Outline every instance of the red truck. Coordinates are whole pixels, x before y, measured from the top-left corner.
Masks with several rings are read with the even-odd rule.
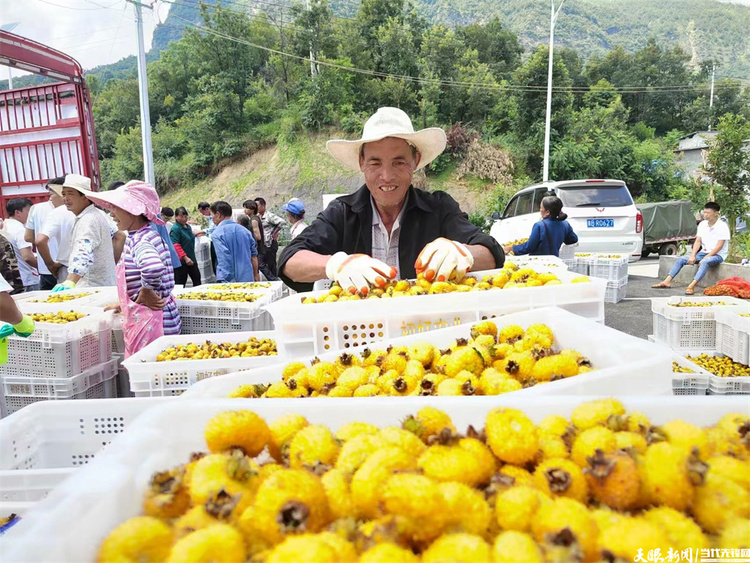
[[[71,173],[80,174],[91,178],[94,191],[100,187],[100,175],[90,96],[80,64],[70,56],[44,45],[8,32],[0,30],[0,64],[52,78],[59,82],[0,91],[0,213],[4,218],[6,201],[15,197],[26,197],[36,203],[47,199],[46,183],[51,179]]]

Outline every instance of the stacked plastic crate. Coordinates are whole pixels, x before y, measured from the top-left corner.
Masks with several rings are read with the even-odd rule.
[[[737,371],[740,376],[724,373],[720,374],[708,372],[689,360],[686,365],[692,371],[675,370],[688,375],[673,379],[673,388],[676,393],[683,394],[725,394],[750,393],[750,377],[741,376],[747,368],[748,332],[750,317],[750,305],[743,300],[726,297],[693,296],[684,298],[672,297],[652,300],[653,324],[653,334],[649,339],[675,351],[680,357],[695,358],[706,356],[726,357],[736,363]],[[684,389],[694,389],[691,393]]]
[[[70,316],[68,322],[51,322],[37,319],[35,331],[26,339],[15,335],[8,337],[7,362],[0,367],[1,415],[8,415],[31,403],[48,400],[100,398],[116,397],[116,387],[114,379],[117,372],[117,361],[112,359],[112,326],[113,314],[97,307],[75,306],[74,311],[83,317]],[[63,304],[33,303],[28,300],[20,300],[17,304],[24,314],[57,315],[62,312],[68,315],[72,308]]]
[[[196,239],[195,246],[196,262],[200,271],[202,283],[213,283],[216,279],[211,260],[211,240],[207,237],[203,236]]]
[[[624,255],[610,254],[600,254],[594,255],[584,262],[588,265],[588,275],[608,280],[605,296],[605,302],[610,303],[617,303],[623,300],[627,294],[628,272],[628,256]]]

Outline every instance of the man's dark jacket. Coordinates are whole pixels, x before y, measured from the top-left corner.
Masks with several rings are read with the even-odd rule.
[[[496,240],[484,233],[470,222],[466,213],[461,211],[456,201],[443,191],[427,192],[410,187],[399,234],[399,262],[401,279],[416,278],[414,265],[419,254],[425,245],[439,237],[443,237],[466,244],[486,246],[494,256],[497,268],[504,265],[504,252]],[[311,291],[312,284],[294,282],[285,275],[284,268],[288,260],[298,251],[307,250],[324,255],[332,255],[340,250],[350,254],[362,253],[372,255],[372,208],[370,192],[365,184],[357,192],[336,199],[303,231],[282,251],[279,264],[279,272],[283,281],[295,291]]]

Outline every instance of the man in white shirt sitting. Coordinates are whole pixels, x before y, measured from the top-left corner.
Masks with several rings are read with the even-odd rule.
[[[37,268],[37,260],[31,244],[25,240],[25,226],[32,204],[31,200],[19,197],[8,200],[6,204],[6,211],[9,218],[5,222],[5,229],[16,256],[19,269],[25,292],[39,290],[40,284],[40,278]]]
[[[714,202],[708,202],[704,207],[703,213],[704,219],[699,225],[697,231],[697,237],[693,246],[692,252],[689,258],[683,257],[678,258],[669,274],[664,281],[652,287],[657,288],[669,288],[673,279],[685,265],[699,265],[693,280],[686,289],[685,293],[693,296],[695,286],[705,275],[709,267],[716,266],[723,262],[728,253],[729,247],[730,233],[728,225],[719,219],[720,211],[720,205]]]
[[[46,186],[49,192],[49,200],[47,201],[35,204],[31,207],[28,218],[25,225],[25,241],[34,245],[36,237],[41,233],[42,229],[50,220],[52,212],[63,205],[62,196],[56,191],[50,188],[56,185],[60,190],[65,179],[64,176],[49,181]],[[40,290],[50,290],[57,284],[57,279],[51,272],[47,266],[38,248],[35,249],[40,279]],[[57,257],[57,241],[51,241],[48,248],[51,259],[55,261]]]

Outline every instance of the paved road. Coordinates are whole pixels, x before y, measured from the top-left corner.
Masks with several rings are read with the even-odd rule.
[[[646,340],[648,335],[652,334],[653,322],[650,297],[684,296],[684,287],[678,287],[670,289],[652,289],[652,285],[657,282],[658,268],[658,257],[650,257],[629,266],[629,276],[626,299],[616,304],[605,303],[605,324],[620,331]]]

